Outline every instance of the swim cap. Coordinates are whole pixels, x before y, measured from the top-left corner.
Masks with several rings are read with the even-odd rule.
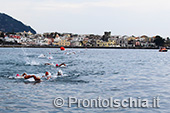
[[[58,64],[56,64],[56,67],[58,67]]]
[[[46,72],[45,75],[48,75],[50,73]]]
[[[21,75],[17,74],[16,77],[17,77]]]

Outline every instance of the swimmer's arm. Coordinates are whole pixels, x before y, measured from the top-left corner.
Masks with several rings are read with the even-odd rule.
[[[23,77],[24,75],[28,76],[26,75],[28,74],[24,73],[20,76]]]
[[[48,63],[43,64],[46,65],[48,65]]]
[[[52,65],[54,64],[46,63],[43,65]]]
[[[50,76],[46,79],[48,80],[52,77]]]
[[[66,64],[65,63],[61,63],[59,66],[59,67],[63,65],[66,66]]]

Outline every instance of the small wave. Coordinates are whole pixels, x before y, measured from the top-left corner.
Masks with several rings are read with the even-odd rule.
[[[45,58],[47,57],[43,54],[41,54],[37,57],[40,58]]]
[[[37,56],[35,55],[26,55],[26,57],[28,57],[33,58]]]
[[[93,75],[104,75],[105,73],[105,71],[97,71],[99,72],[90,73]]]
[[[7,63],[3,62],[5,63],[0,63],[0,65],[14,65],[16,63],[10,62],[5,62]]]
[[[40,63],[35,61],[30,61],[32,62],[26,62],[26,65],[32,65],[30,66],[36,65],[40,65]]]
[[[0,65],[14,65],[15,63],[15,61],[11,60],[5,60],[7,61],[2,61],[1,60]]]
[[[119,72],[113,72],[113,74],[119,74]]]
[[[77,79],[80,75],[80,73],[74,73],[76,74],[67,73],[69,74],[64,74],[61,76],[54,75],[56,76],[53,75],[51,79],[48,81],[53,82],[61,82],[74,83],[89,83],[89,81],[81,80],[77,80]]]
[[[12,74],[13,76],[13,72],[9,71],[0,71],[0,77],[5,78],[9,78]]]
[[[51,80],[49,81],[52,82],[60,82],[73,83],[77,84],[78,83],[89,83],[89,81],[81,80],[76,80],[63,78],[57,79],[59,78]]]
[[[84,93],[99,93],[96,91],[84,91]]]
[[[70,75],[66,74],[62,74],[62,76],[54,75],[53,74],[52,79],[73,79],[78,77],[80,75],[78,74],[74,74]]]
[[[120,91],[120,89],[115,88],[111,88],[113,89],[110,89],[110,91]]]

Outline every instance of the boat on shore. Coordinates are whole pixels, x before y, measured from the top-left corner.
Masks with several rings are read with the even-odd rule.
[[[159,51],[160,52],[167,52],[168,51],[165,47],[161,47]]]

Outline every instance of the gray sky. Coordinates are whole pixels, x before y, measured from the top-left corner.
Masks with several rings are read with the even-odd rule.
[[[33,28],[39,33],[50,32],[54,31],[63,33],[64,32],[68,32],[82,34],[87,34],[92,33],[101,35],[105,31],[111,31],[113,35],[126,35],[130,36],[133,35],[138,36],[145,35],[152,36],[156,35],[160,35],[164,37],[170,36],[170,0],[73,0],[14,0],[6,0],[4,1],[0,0],[1,4],[0,9],[1,13],[5,13],[21,21],[27,25],[29,25]]]

